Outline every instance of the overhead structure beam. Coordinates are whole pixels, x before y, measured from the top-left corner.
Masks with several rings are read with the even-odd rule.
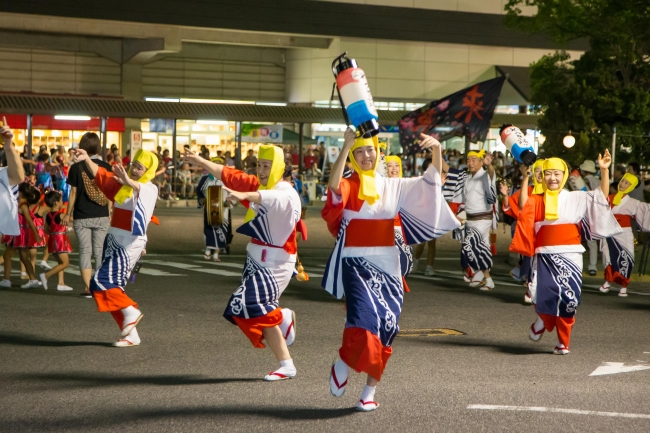
[[[337,108],[326,108],[291,106],[280,106],[192,103],[155,102],[114,98],[92,98],[40,95],[0,94],[0,113],[13,114],[65,115],[83,115],[95,117],[153,118],[205,120],[246,121],[252,122],[345,124],[341,110]],[[496,127],[506,123],[515,125],[519,127],[532,129],[536,127],[538,116],[521,114],[513,115],[495,114],[492,119],[492,125]],[[378,110],[380,125],[395,125],[408,111]]]

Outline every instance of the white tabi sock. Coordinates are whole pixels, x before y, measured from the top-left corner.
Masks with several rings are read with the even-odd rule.
[[[538,333],[543,329],[545,328],[544,323],[541,317],[538,317],[536,321],[533,325],[534,330]]]
[[[129,341],[134,344],[138,344],[142,342],[141,341],[138,332],[136,328],[133,328],[132,330],[124,339]]]
[[[208,248],[206,248],[205,253],[206,256],[210,256],[212,253],[212,249]]]
[[[292,359],[291,358],[287,360],[280,361],[280,364],[282,368],[291,368],[295,369],[295,367]]]
[[[275,373],[279,373],[281,375],[288,377],[295,377],[297,372],[292,359],[287,359],[289,360],[280,361],[280,363],[281,367],[271,374]]]
[[[486,282],[485,286],[492,289],[495,288],[495,285],[491,277],[490,278],[486,278]]]
[[[370,387],[372,386],[365,385],[365,386],[362,392],[360,400],[364,402],[369,402],[374,401],[374,397],[376,389],[376,385],[375,387]]]

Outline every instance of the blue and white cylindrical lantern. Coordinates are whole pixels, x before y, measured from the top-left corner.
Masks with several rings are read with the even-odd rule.
[[[332,64],[333,73],[336,79],[336,83],[342,107],[347,114],[347,118],[351,124],[355,126],[360,135],[365,138],[376,136],[379,132],[378,116],[364,71],[358,67],[356,61],[346,57],[347,51],[334,60]]]
[[[532,146],[528,142],[522,131],[518,128],[512,125],[503,125],[499,132],[501,140],[516,160],[523,164],[530,166],[536,161],[537,157]]]

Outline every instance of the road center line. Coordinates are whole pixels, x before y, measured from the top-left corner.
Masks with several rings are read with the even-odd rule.
[[[520,406],[488,405],[468,405],[466,409],[481,410],[486,410],[525,411],[555,413],[561,413],[581,415],[590,415],[610,417],[634,418],[641,419],[650,419],[650,414],[621,413],[617,412],[613,412],[595,411],[561,408],[534,407]]]

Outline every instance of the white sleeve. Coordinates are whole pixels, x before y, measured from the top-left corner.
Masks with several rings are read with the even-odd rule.
[[[496,180],[496,171],[491,179],[488,170],[485,170],[484,181],[483,179],[484,185],[484,189],[486,196],[486,204],[492,205],[497,203]]]
[[[586,206],[586,212],[584,216],[583,229],[589,232],[584,235],[588,239],[599,239],[613,236],[623,232],[615,218],[608,201],[600,188],[587,193],[575,194],[574,195],[586,196],[587,201]]]
[[[132,234],[138,236],[146,236],[146,231],[154,212],[158,194],[158,190],[157,186],[149,182],[149,183],[140,185],[140,191],[135,198],[132,228]]]
[[[422,177],[406,179],[400,179],[400,185],[398,205],[407,244],[417,244],[439,237],[460,226],[460,225],[443,196],[440,173],[431,164]]]
[[[0,168],[0,215],[3,215],[0,219],[0,233],[7,235],[16,236],[20,235],[20,230],[18,222],[18,209],[16,200],[9,182],[7,168]]]
[[[294,189],[284,189],[264,190],[258,191],[261,197],[261,201],[260,205],[252,205],[257,214],[253,219],[240,227],[237,232],[257,239],[265,243],[276,246],[282,247],[293,232],[296,224],[300,218],[300,210],[301,208],[300,199]]]
[[[638,227],[643,231],[650,231],[650,204],[642,202],[633,198],[628,196],[628,203],[625,207],[626,213],[634,217],[636,220]]]

